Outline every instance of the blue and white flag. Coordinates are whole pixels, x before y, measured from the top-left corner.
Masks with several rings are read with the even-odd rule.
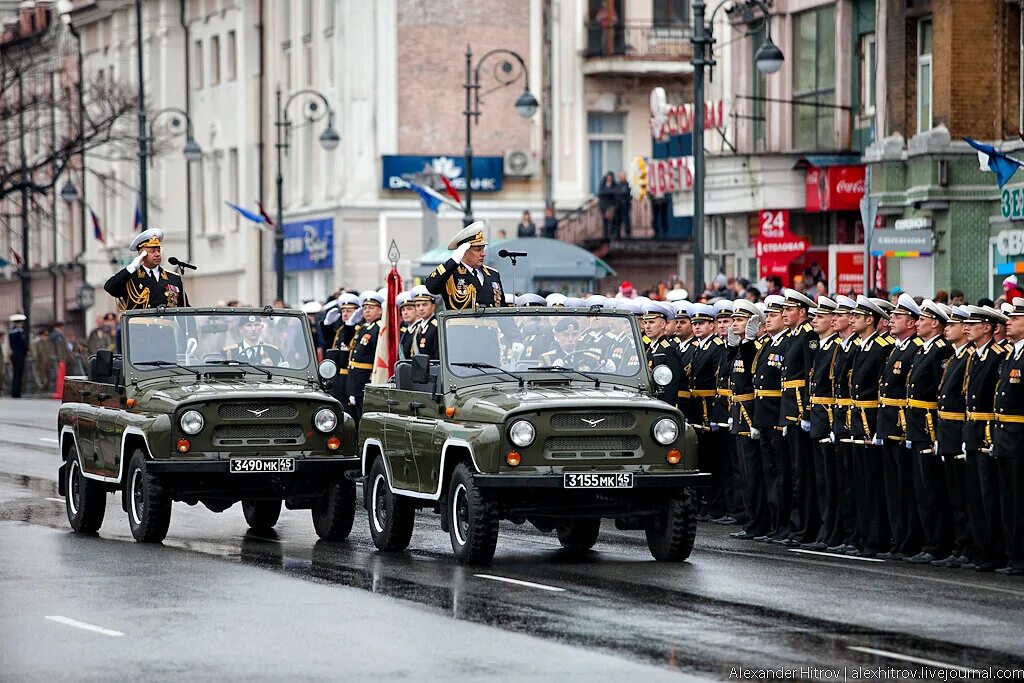
[[[431,188],[406,180],[410,188],[419,195],[427,209],[434,213],[438,213],[440,205],[443,203],[450,206],[454,204],[450,200]]]
[[[982,171],[989,171],[996,174],[998,184],[1001,189],[1007,183],[1020,167],[1024,166],[1024,162],[1000,152],[993,147],[964,136],[966,142],[978,151],[980,166]]]
[[[240,215],[248,220],[258,224],[266,224],[266,219],[260,214],[250,211],[230,202],[225,201],[226,204],[240,214]]]

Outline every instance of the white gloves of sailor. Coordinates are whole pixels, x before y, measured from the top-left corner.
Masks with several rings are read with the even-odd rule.
[[[830,432],[828,438],[829,442],[833,444],[834,444],[838,441],[834,432]]]
[[[472,246],[470,242],[467,242],[457,247],[453,252],[452,257],[456,263],[460,263],[464,257],[467,252]]]
[[[908,450],[912,449],[912,443],[910,440],[906,440],[905,443],[905,448],[909,449]]]
[[[811,424],[809,420],[802,420],[801,419],[800,424],[801,429],[805,432],[809,432],[811,428]]]
[[[933,453],[937,455],[939,454],[939,442],[936,440],[933,444]]]
[[[727,338],[727,345],[730,347],[734,347],[739,345],[741,341],[740,337],[730,327]]]
[[[138,268],[142,263],[145,257],[148,256],[148,251],[144,249],[139,252],[139,254],[125,269],[130,273],[135,273]]]
[[[717,423],[712,422],[711,424],[710,422],[710,431],[715,432],[716,432],[720,429],[720,425]]]
[[[756,339],[760,330],[763,321],[760,317],[754,316],[749,319],[746,325],[745,334],[745,339],[749,341]]]
[[[760,431],[757,429],[752,427],[751,430],[750,434],[750,438],[753,440],[759,440],[761,435],[760,436]]]
[[[324,324],[330,326],[337,322],[341,317],[341,311],[336,307],[328,311],[324,318]]]
[[[364,321],[362,309],[358,308],[353,313],[345,324],[345,325],[349,327],[353,327]]]
[[[876,446],[880,446],[884,444],[884,441],[875,434],[872,438],[871,444]]]
[[[354,406],[356,404],[355,397],[353,396],[349,396],[348,398],[349,404]]]
[[[731,430],[734,424],[734,421],[732,417],[730,417],[727,422],[727,427]]]

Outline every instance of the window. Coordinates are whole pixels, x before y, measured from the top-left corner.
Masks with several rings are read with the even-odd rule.
[[[292,3],[288,2],[284,2],[279,4],[282,10],[281,25],[281,35],[282,43],[286,46],[290,44],[292,31],[291,22],[291,17]]]
[[[193,77],[194,86],[197,90],[203,88],[203,58],[202,41],[196,41],[194,45],[194,51],[193,66],[194,70]]]
[[[192,185],[190,197],[193,202],[193,215],[198,216],[199,220],[199,234],[203,234],[207,233],[206,196],[205,178],[206,174],[206,162],[208,157],[205,153],[202,158],[194,167],[195,171],[192,176]]]
[[[794,19],[793,100],[793,148],[801,150],[830,149],[835,147],[835,129],[834,110],[831,106],[835,101],[835,5],[830,5],[796,15]]]
[[[239,160],[237,148],[230,148],[228,154],[228,194],[229,200],[233,203],[242,204],[239,194]],[[235,211],[231,211],[230,215],[233,221],[232,229],[237,231],[240,224],[240,215]]]
[[[932,113],[932,20],[928,18],[918,22],[917,52],[917,131],[921,132],[931,129],[933,124]]]
[[[237,77],[237,40],[235,31],[229,31],[227,38],[227,51],[226,55],[227,73],[227,81],[235,81]]]
[[[625,123],[626,115],[618,113],[588,112],[589,181],[591,193],[597,193],[601,184],[601,178],[608,172],[616,173],[624,169]]]
[[[303,40],[309,40],[312,34],[313,20],[313,0],[304,0],[303,15]]]
[[[333,31],[335,27],[336,17],[336,7],[335,0],[324,0],[324,17],[323,21],[325,34]]]
[[[211,38],[210,53],[210,62],[211,66],[210,71],[210,85],[217,85],[220,81],[220,36],[214,36]]]
[[[210,232],[217,233],[222,232],[224,211],[226,207],[222,192],[222,160],[223,152],[217,151],[209,153],[210,169],[210,176],[211,201],[208,207],[210,214]]]
[[[860,107],[862,115],[869,116],[875,114],[876,52],[875,33],[870,33],[860,36],[859,58],[860,62]]]
[[[653,0],[653,22],[655,26],[659,26],[689,23],[689,0]]]

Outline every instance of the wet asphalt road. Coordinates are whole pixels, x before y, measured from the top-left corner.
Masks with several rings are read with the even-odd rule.
[[[449,542],[432,512],[421,512],[409,552],[385,556],[374,549],[362,514],[348,542],[318,542],[307,511],[284,511],[274,538],[249,533],[238,505],[222,514],[175,503],[168,540],[160,548],[134,544],[118,500],[111,496],[100,539],[71,535],[56,489],[55,401],[0,402],[0,613],[0,678],[63,678],[60,662],[82,661],[88,676],[117,677],[143,668],[167,677],[333,677],[434,678],[650,680],[666,676],[728,679],[736,667],[796,669],[791,677],[834,681],[825,668],[888,667],[954,671],[958,668],[1024,668],[1024,581],[995,575],[803,553],[728,539],[730,528],[702,524],[690,562],[673,566],[652,561],[640,532],[618,532],[607,521],[596,549],[580,559],[565,555],[554,536],[504,522],[494,563],[488,568],[461,568],[451,559]],[[131,642],[129,666],[110,661],[108,637]],[[127,634],[113,637],[47,618],[66,617]]]

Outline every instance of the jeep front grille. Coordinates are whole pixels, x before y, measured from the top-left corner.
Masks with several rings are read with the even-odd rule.
[[[249,403],[225,403],[218,406],[218,413],[221,418],[236,420],[272,420],[293,419],[298,416],[298,409],[296,405],[291,403],[273,403],[269,404]]]
[[[212,437],[214,446],[244,446],[267,445],[301,445],[304,441],[304,434],[301,426],[296,424],[286,425],[273,425],[248,424],[244,425],[222,425],[214,428]]]
[[[629,430],[634,428],[636,424],[636,417],[629,413],[557,413],[551,416],[551,426],[558,430]]]
[[[607,458],[625,458],[640,457],[642,445],[640,437],[631,435],[622,436],[577,436],[549,437],[544,444],[545,451],[550,459]]]

